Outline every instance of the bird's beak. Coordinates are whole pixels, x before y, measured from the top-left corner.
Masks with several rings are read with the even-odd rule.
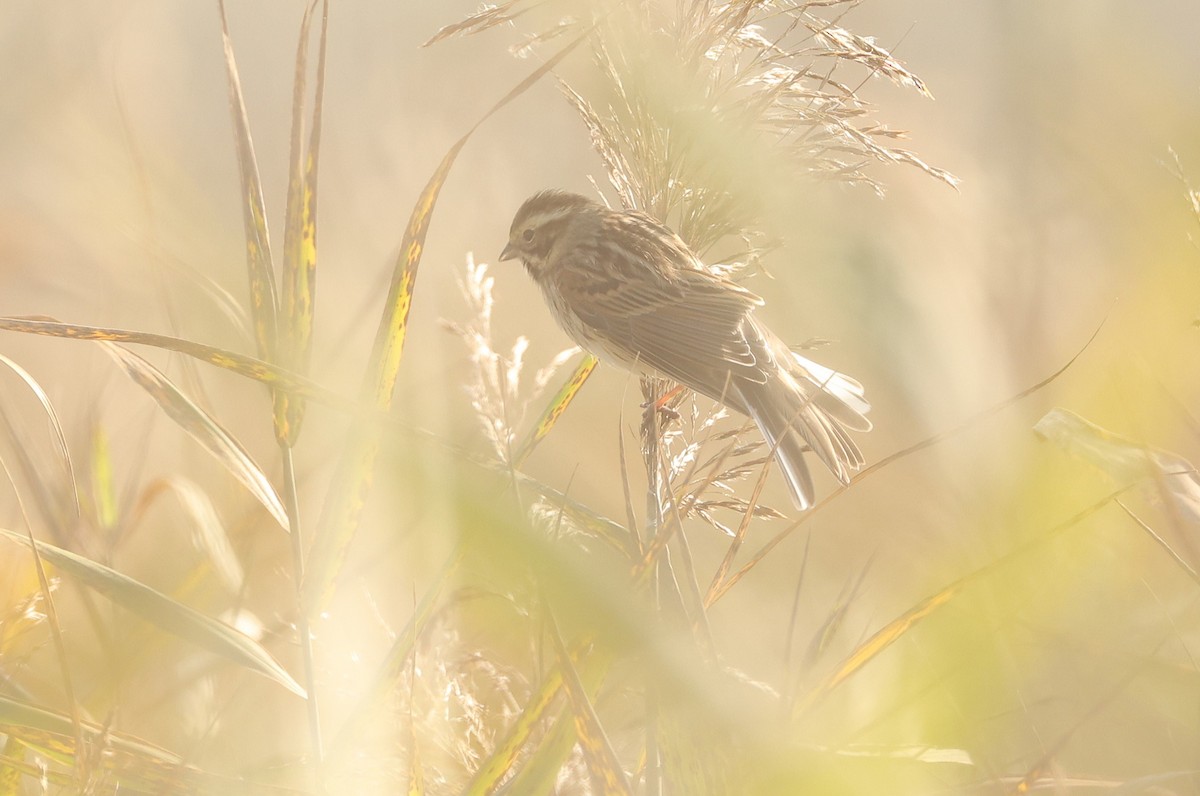
[[[513,259],[517,256],[517,251],[510,241],[504,248],[500,255],[499,260],[502,261]]]

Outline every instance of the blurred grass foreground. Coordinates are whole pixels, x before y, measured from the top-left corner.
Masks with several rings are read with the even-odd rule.
[[[1200,793],[1200,501],[1197,344],[1200,309],[1200,117],[1194,37],[1200,10],[1161,0],[1143,5],[888,3],[847,0],[511,0],[501,3],[78,3],[9,3],[0,12],[3,63],[0,212],[0,463],[8,480],[0,513],[0,794],[783,794]],[[861,440],[868,464],[846,488],[821,475],[815,508],[794,513],[753,423],[664,383],[614,372],[568,344],[520,269],[492,266],[520,200],[542,187],[566,187],[663,218],[714,268],[765,296],[771,328],[866,384],[876,430]]]

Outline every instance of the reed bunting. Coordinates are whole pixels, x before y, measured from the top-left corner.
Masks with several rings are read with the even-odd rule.
[[[859,382],[796,354],[756,316],[764,300],[738,284],[711,273],[677,234],[642,212],[612,210],[580,195],[552,190],[540,192],[524,202],[514,218],[501,260],[519,258],[540,289],[559,324],[575,342],[601,359],[637,373],[667,378],[751,417],[774,452],[798,509],[811,507],[815,493],[803,453],[811,450],[844,485],[864,461],[848,430],[867,431],[872,425],[865,416],[870,408]]]

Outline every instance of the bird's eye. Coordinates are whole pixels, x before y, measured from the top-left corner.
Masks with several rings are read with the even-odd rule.
[[[526,243],[532,242],[534,238],[534,230],[531,228],[524,230],[522,235],[523,239]]]

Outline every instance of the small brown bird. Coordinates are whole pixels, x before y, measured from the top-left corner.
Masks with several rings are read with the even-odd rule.
[[[812,450],[843,484],[864,461],[847,430],[868,431],[872,425],[865,416],[870,408],[859,382],[796,354],[755,316],[763,300],[745,288],[708,271],[679,236],[643,212],[611,210],[580,195],[553,190],[540,192],[525,201],[515,216],[501,260],[519,258],[540,289],[559,324],[575,342],[601,359],[640,374],[665,377],[753,418],[778,460],[797,508],[811,507],[815,490],[802,454]]]

